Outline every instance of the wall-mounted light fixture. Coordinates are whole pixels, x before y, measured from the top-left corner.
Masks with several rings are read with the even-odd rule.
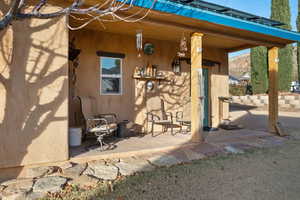
[[[173,71],[176,75],[180,75],[181,73],[181,62],[179,58],[175,58],[172,63],[172,69]]]

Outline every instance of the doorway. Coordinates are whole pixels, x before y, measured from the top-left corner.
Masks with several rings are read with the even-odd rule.
[[[203,80],[204,88],[204,109],[203,124],[203,128],[206,129],[210,127],[209,120],[209,69],[207,68],[203,68],[202,71]]]

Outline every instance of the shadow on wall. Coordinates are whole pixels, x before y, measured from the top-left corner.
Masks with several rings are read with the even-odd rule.
[[[54,158],[45,153],[56,151],[59,158],[61,157],[60,153],[64,153],[64,147],[56,148],[63,143],[55,140],[58,134],[64,131],[64,123],[67,123],[66,107],[68,86],[67,77],[67,46],[64,46],[67,36],[61,19],[53,20],[23,20],[15,23],[5,30],[0,32],[0,121],[0,168],[17,166],[39,162],[50,161]],[[7,9],[7,5],[1,0],[0,7],[2,10]],[[67,142],[66,138],[61,141]]]

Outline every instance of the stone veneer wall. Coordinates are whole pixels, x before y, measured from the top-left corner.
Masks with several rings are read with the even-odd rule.
[[[268,96],[264,95],[255,95],[253,96],[233,96],[233,103],[237,103],[241,104],[259,106],[257,107],[267,106],[268,104]],[[284,108],[295,108],[300,109],[300,95],[286,95],[284,96],[279,96],[279,107]]]

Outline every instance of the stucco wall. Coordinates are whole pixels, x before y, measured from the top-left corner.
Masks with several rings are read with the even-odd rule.
[[[68,157],[68,106],[68,65],[67,61],[68,49],[68,32],[65,25],[65,18],[49,20],[27,20],[16,22],[10,28],[5,31],[0,32],[0,131],[0,168],[66,160]],[[56,8],[51,8],[46,11],[52,11]]]
[[[146,128],[146,112],[150,109],[147,103],[151,97],[158,96],[164,99],[166,110],[172,112],[174,116],[176,111],[183,110],[184,104],[188,104],[190,92],[190,65],[182,61],[182,71],[181,75],[174,75],[171,68],[172,61],[178,50],[179,43],[173,42],[169,42],[144,38],[144,41],[153,43],[155,47],[155,53],[149,57],[145,55],[138,59],[135,44],[135,37],[118,34],[106,33],[98,31],[86,30],[77,31],[70,32],[70,39],[74,37],[76,42],[75,43],[77,48],[81,49],[80,60],[80,64],[77,73],[77,95],[82,96],[89,96],[95,99],[96,113],[116,113],[120,120],[129,120],[139,124],[142,128]],[[124,53],[126,56],[123,62],[123,95],[111,95],[106,96],[100,95],[100,79],[99,58],[95,52],[99,50],[117,53]],[[204,58],[216,61],[221,62],[220,68],[210,69],[210,84],[216,89],[212,90],[211,108],[210,111],[212,115],[211,122],[214,126],[219,123],[218,114],[219,110],[217,96],[228,96],[227,78],[228,70],[227,55],[225,51],[204,47]],[[160,84],[156,81],[154,90],[150,92],[145,92],[145,81],[136,80],[132,78],[136,66],[147,66],[147,63],[158,65],[158,71],[164,72],[167,77],[167,81]],[[225,119],[228,114],[228,109],[225,105],[224,110]]]

